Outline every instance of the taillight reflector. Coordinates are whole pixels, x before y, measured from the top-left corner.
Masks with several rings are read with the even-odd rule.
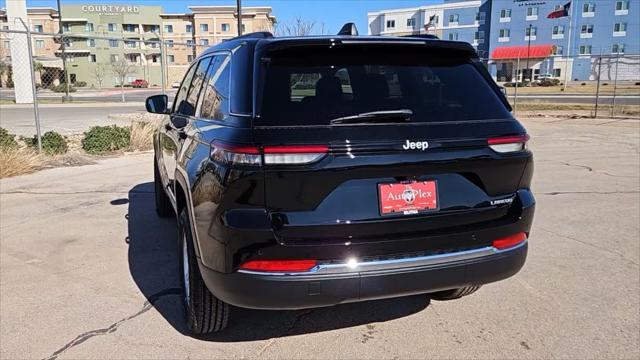
[[[521,232],[506,237],[494,240],[492,244],[497,249],[501,250],[513,247],[523,242],[527,239],[527,235],[525,232]]]
[[[486,141],[491,149],[497,152],[503,153],[519,151],[526,149],[526,144],[529,139],[529,134],[523,135],[491,138]]]
[[[252,260],[244,263],[240,266],[240,269],[253,271],[274,272],[301,272],[310,270],[317,265],[317,260]]]

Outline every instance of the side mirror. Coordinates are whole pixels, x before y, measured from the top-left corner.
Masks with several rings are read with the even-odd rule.
[[[156,95],[148,97],[145,102],[146,110],[151,113],[162,114],[168,114],[168,99],[167,95],[162,94],[160,95]]]
[[[505,97],[508,95],[507,92],[506,88],[502,86],[498,86],[500,90]]]

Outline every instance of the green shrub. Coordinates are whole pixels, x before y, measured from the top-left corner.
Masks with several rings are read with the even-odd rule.
[[[67,152],[68,146],[65,137],[58,133],[54,131],[48,131],[42,135],[42,150],[46,153],[51,155],[56,154],[62,154]],[[33,136],[35,137],[28,139],[28,144],[33,147],[37,149],[37,136]]]
[[[77,81],[75,84],[75,86],[80,87],[85,87],[87,86],[87,82],[85,81]]]
[[[19,145],[15,139],[15,135],[14,134],[10,134],[7,130],[1,127],[0,128],[0,149],[5,148],[3,149],[10,148],[15,148]]]
[[[560,79],[546,78],[540,81],[539,86],[545,87],[556,86],[560,85]]]
[[[58,85],[51,85],[50,90],[60,93],[66,92],[66,85],[64,84],[60,84]],[[76,88],[72,86],[69,86],[69,92],[76,92]]]
[[[88,153],[93,154],[97,154],[124,149],[130,146],[130,128],[113,125],[114,126],[100,126],[92,127],[89,131],[85,132],[85,136],[82,142],[83,149]]]

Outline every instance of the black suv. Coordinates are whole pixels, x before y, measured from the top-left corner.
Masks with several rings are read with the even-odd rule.
[[[229,320],[230,305],[258,309],[298,309],[424,293],[434,299],[453,299],[475,292],[480,285],[504,279],[517,273],[525,261],[535,202],[530,187],[533,169],[532,153],[526,147],[528,136],[524,128],[512,115],[510,105],[469,44],[435,39],[356,36],[335,36],[276,38],[267,33],[253,33],[226,41],[205,51],[190,65],[171,107],[165,94],[147,98],[147,111],[168,115],[154,137],[156,206],[159,216],[177,216],[182,250],[182,278],[188,328],[198,334],[222,330]]]

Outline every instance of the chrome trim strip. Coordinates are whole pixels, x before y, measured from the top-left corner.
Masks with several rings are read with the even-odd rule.
[[[330,264],[320,264],[309,270],[304,272],[265,272],[246,270],[238,270],[239,273],[271,276],[293,276],[316,275],[351,274],[356,274],[361,272],[387,270],[395,270],[437,265],[442,264],[481,258],[516,250],[526,245],[529,242],[526,240],[516,246],[502,250],[489,246],[476,249],[457,252],[425,256],[408,258],[362,262],[358,262],[355,258],[342,263]]]

